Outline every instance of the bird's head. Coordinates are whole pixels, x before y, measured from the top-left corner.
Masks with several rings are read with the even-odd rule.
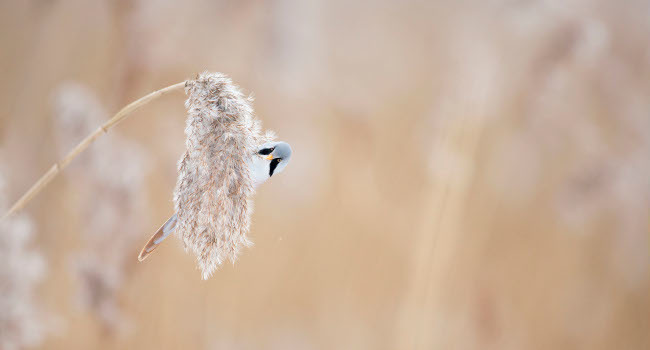
[[[264,144],[259,150],[258,153],[260,155],[269,162],[269,176],[282,172],[288,164],[292,154],[292,150],[289,144],[285,142],[272,142]]]

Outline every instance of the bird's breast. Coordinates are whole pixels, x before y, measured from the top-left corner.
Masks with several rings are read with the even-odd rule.
[[[253,156],[249,161],[249,166],[251,179],[255,188],[264,182],[270,177],[269,172],[269,162],[261,157]]]

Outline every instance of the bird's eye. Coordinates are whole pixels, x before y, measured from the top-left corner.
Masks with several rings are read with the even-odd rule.
[[[272,153],[274,149],[275,148],[263,148],[265,149],[261,149],[258,153],[262,155],[268,155]]]

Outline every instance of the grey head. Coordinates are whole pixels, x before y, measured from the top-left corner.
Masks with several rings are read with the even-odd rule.
[[[269,161],[269,178],[275,174],[282,172],[288,164],[292,154],[292,150],[289,144],[285,142],[270,142],[261,146],[260,150],[258,152],[260,155],[265,156],[264,158]]]

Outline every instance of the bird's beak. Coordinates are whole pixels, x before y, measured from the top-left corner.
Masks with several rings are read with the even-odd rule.
[[[264,158],[268,160],[273,160],[274,156],[273,158],[272,154],[270,154],[266,157]]]

